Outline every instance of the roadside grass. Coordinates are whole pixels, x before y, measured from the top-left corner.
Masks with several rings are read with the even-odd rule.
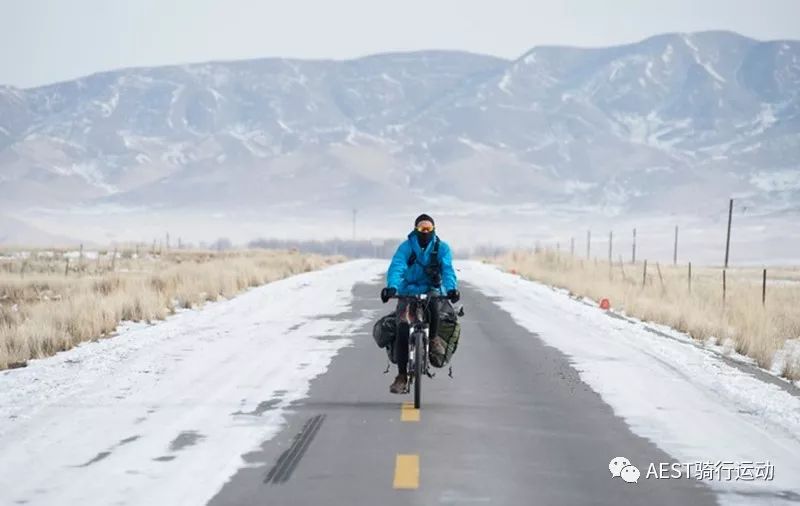
[[[758,365],[766,369],[777,368],[776,372],[793,381],[800,380],[800,353],[789,353],[787,341],[800,339],[800,270],[791,268],[769,269],[766,296],[766,304],[762,305],[762,270],[752,268],[729,268],[726,273],[726,293],[723,301],[722,268],[694,267],[690,286],[687,266],[667,266],[649,263],[645,274],[643,262],[630,263],[587,260],[548,250],[509,253],[489,260],[507,270],[546,284],[566,289],[573,294],[597,300],[608,299],[614,309],[636,318],[669,326],[698,340],[731,347],[740,353],[754,359]],[[792,346],[791,350],[799,350],[800,346]]]
[[[0,253],[0,369],[23,366],[29,359],[46,357],[70,348],[82,342],[111,336],[121,321],[150,322],[163,319],[178,308],[193,308],[202,306],[205,302],[231,297],[247,289],[303,272],[311,271],[342,261],[342,257],[326,257],[295,252],[262,250],[223,252],[178,250],[159,254],[140,254],[132,250],[82,252],[68,251],[17,251]]]

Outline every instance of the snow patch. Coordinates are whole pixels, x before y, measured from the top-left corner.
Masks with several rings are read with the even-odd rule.
[[[248,131],[244,125],[237,123],[234,127],[228,130],[228,134],[241,142],[242,144],[250,153],[259,158],[265,158],[277,153],[278,147],[271,145],[270,136],[261,130]]]
[[[771,372],[776,375],[781,375],[784,371],[785,368],[792,364],[796,367],[800,364],[800,338],[796,338],[787,340],[782,348],[775,353],[772,363]],[[797,282],[793,280],[787,280],[785,281]]]
[[[222,102],[226,100],[224,96],[215,89],[209,87],[208,90],[211,93],[215,100],[218,105]]]
[[[727,82],[725,78],[720,75],[713,67],[710,62],[703,61],[700,56],[700,50],[693,42],[690,35],[683,33],[682,38],[688,47],[692,50],[694,59],[695,62],[700,65],[717,81],[721,83]]]
[[[185,89],[185,85],[178,85],[172,92],[171,100],[169,110],[167,116],[167,124],[170,128],[174,128],[173,118],[176,113],[175,108],[179,100]],[[183,121],[185,127],[187,123],[185,117],[184,116]]]
[[[279,119],[277,120],[276,120],[281,129],[288,133],[294,133],[294,130],[292,129],[281,120]]]
[[[88,183],[107,192],[109,194],[117,193],[119,190],[112,185],[106,183],[103,177],[102,171],[98,169],[96,162],[87,162],[83,163],[74,163],[69,166],[52,165],[52,169],[54,173],[64,176],[77,176],[83,179]]]
[[[161,160],[172,165],[184,165],[190,160],[184,152],[185,144],[181,143],[176,143],[168,146],[161,156]]]
[[[754,127],[750,135],[760,135],[777,122],[774,105],[769,103],[762,103],[760,111],[753,123]]]
[[[474,150],[478,152],[484,152],[491,151],[492,147],[488,145],[478,142],[472,140],[465,137],[459,137],[458,141],[468,146]]]
[[[672,44],[668,44],[665,49],[661,56],[661,60],[667,65],[671,63],[673,57],[674,51]]]
[[[596,187],[597,187],[597,183],[595,183],[577,180],[568,180],[563,183],[563,191],[567,194],[571,195],[588,191]]]
[[[113,94],[109,100],[105,102],[101,101],[93,101],[93,104],[99,107],[101,111],[101,115],[105,118],[110,117],[116,109],[119,102],[120,95],[118,90],[115,90]]]
[[[498,88],[506,94],[511,95],[509,88],[512,80],[511,72],[506,72],[501,80],[498,85]]]
[[[645,73],[648,78],[653,81],[655,80],[653,75],[652,73],[653,63],[652,61],[648,61],[646,65]]]
[[[399,81],[393,78],[387,74],[382,72],[381,77],[383,80],[395,85],[402,87],[402,83]]]
[[[376,144],[385,145],[390,143],[385,138],[369,134],[365,132],[359,130],[351,126],[349,130],[346,138],[346,142],[351,145],[356,146],[362,145],[358,141],[358,139],[363,139]]]
[[[612,63],[612,70],[610,75],[608,79],[610,81],[614,81],[620,69],[621,69],[625,66],[623,62],[616,61]]]

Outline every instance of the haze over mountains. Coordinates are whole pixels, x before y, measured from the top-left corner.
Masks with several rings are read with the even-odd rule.
[[[616,220],[632,215],[715,217],[733,195],[754,215],[800,219],[800,41],[759,42],[730,32],[659,35],[635,44],[599,49],[537,47],[514,61],[467,53],[437,51],[377,55],[350,61],[302,61],[271,59],[121,70],[29,90],[0,87],[0,212],[56,232],[64,214],[85,216],[112,211],[126,215],[213,216],[303,217],[307,221],[292,230],[317,235],[310,223],[348,226],[350,209],[358,208],[363,216],[392,220],[422,208],[452,217],[454,222],[471,216],[559,221],[586,215]],[[151,231],[138,230],[132,217],[123,231],[115,225],[107,238],[132,239]],[[99,221],[91,229],[95,237],[105,229]]]

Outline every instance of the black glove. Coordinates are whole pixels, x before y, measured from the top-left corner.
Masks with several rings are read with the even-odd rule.
[[[454,303],[458,302],[460,299],[460,292],[456,289],[452,289],[454,290],[450,290],[447,292],[447,296],[450,301]]]
[[[381,292],[380,297],[383,303],[387,303],[389,299],[395,295],[396,295],[397,291],[397,289],[392,287],[386,287],[381,290]]]

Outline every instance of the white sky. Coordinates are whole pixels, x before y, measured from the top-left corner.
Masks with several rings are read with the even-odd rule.
[[[430,49],[459,49],[513,58],[540,44],[595,46],[632,42],[661,32],[727,29],[760,39],[800,38],[800,0],[401,0],[59,0],[0,0],[0,84],[27,87],[68,79],[100,71],[133,66],[170,64],[219,59],[238,59],[270,56],[343,59],[387,51]]]

